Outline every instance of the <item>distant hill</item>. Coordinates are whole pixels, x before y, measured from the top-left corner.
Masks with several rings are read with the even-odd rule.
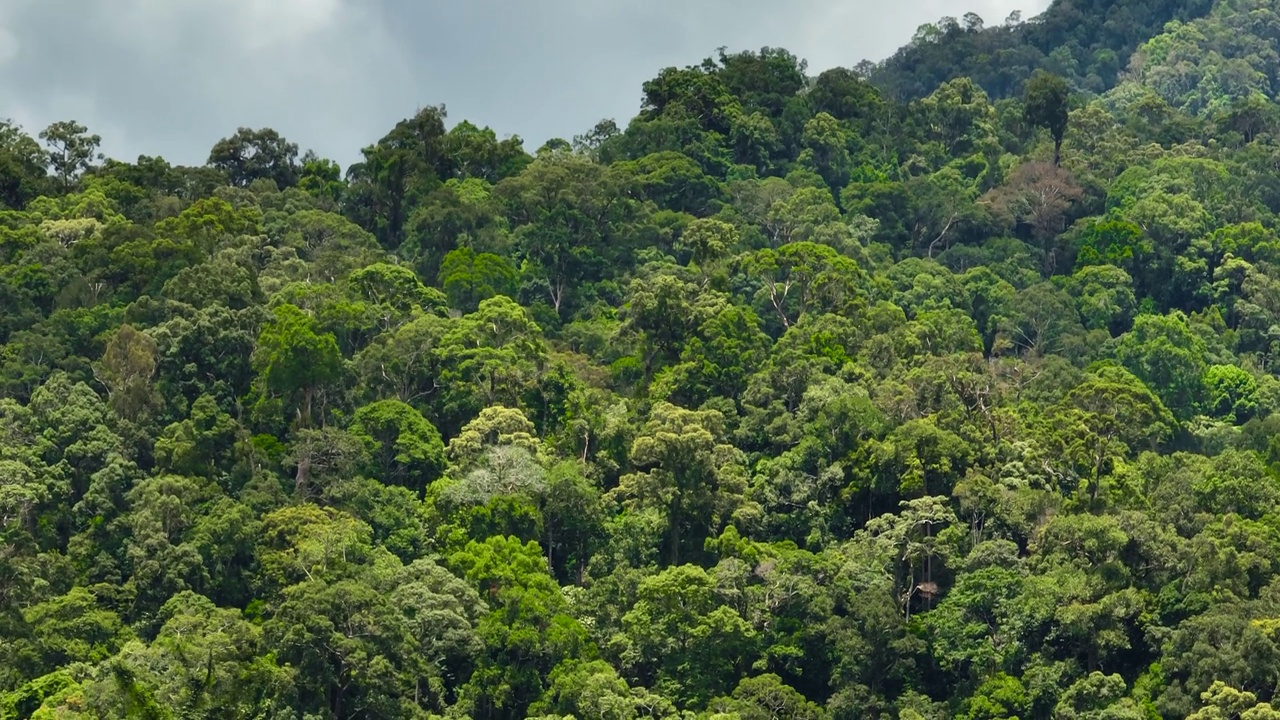
[[[949,17],[920,28],[910,43],[871,70],[871,80],[888,95],[903,101],[923,97],[945,82],[960,77],[970,77],[995,99],[1019,94],[1026,79],[1035,69],[1042,68],[1066,77],[1078,89],[1101,94],[1115,85],[1137,46],[1159,33],[1169,21],[1191,21],[1209,14],[1213,0],[1057,0],[1041,15],[1024,23],[1015,15],[993,27],[972,12],[959,19]]]
[[[1276,96],[1280,83],[1280,5],[1270,0],[1232,0],[1218,2],[1208,15],[1188,22],[1170,22],[1162,33],[1142,43],[1135,52],[1125,79],[1111,94],[1121,101],[1153,91],[1171,106],[1193,115],[1247,114],[1252,117],[1271,114],[1264,104]]]

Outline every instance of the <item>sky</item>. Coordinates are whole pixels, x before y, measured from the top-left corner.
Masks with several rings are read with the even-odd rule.
[[[213,144],[242,126],[275,128],[292,142],[346,165],[359,159],[359,151],[423,106],[445,104],[451,124],[464,119],[494,129],[500,137],[520,135],[531,152],[551,137],[572,138],[606,117],[625,124],[639,109],[642,84],[664,67],[695,64],[723,45],[733,51],[781,46],[809,61],[810,73],[890,56],[921,24],[972,10],[994,25],[1016,10],[1031,18],[1048,6],[1043,0],[895,0],[359,0],[0,0],[0,116],[17,122],[33,135],[56,120],[75,119],[102,137],[106,155],[131,161],[141,154],[162,156],[176,164],[203,164]]]

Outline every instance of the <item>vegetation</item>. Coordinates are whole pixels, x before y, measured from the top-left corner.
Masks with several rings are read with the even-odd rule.
[[[990,25],[976,13],[967,13],[960,19],[948,16],[919,28],[909,44],[879,66],[863,65],[878,85],[891,96],[906,100],[927,96],[938,84],[962,77],[970,77],[994,98],[1020,96],[1023,84],[1037,68],[1065,77],[1082,90],[1098,93],[1111,89],[1131,70],[1130,59],[1139,46],[1164,30],[1167,24],[1198,23],[1215,5],[1214,0],[1055,0],[1044,14],[1025,22],[1017,10],[997,25]],[[1215,3],[1237,18],[1247,18],[1249,7],[1239,13],[1240,3],[1219,1]],[[1267,6],[1266,2],[1248,2],[1252,6]]]
[[[241,129],[213,147],[206,167],[102,159],[87,127],[62,121],[35,136],[0,126],[0,718],[542,718],[703,720],[1280,718],[1280,220],[1277,10],[1260,1],[1057,3],[1041,19],[997,29],[947,28],[869,72],[835,68],[809,78],[804,63],[780,48],[720,55],[694,67],[665,69],[644,85],[642,110],[624,129],[610,121],[535,151],[431,107],[397,125],[345,172],[268,129]],[[959,55],[962,77],[933,73]]]

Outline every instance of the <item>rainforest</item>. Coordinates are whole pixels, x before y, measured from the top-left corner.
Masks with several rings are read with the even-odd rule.
[[[1266,0],[1057,0],[1042,16],[991,23],[972,13],[925,26],[892,58],[848,68],[814,69],[786,49],[720,50],[698,65],[660,69],[638,90],[639,114],[536,147],[426,105],[342,167],[265,128],[229,131],[200,167],[102,157],[100,136],[73,119],[38,130],[0,122],[0,719],[9,720],[681,719],[686,720],[1280,719],[1280,4]]]

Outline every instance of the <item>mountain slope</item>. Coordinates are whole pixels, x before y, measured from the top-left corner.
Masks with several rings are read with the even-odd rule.
[[[1130,92],[1124,85],[1138,85],[1153,90],[1172,106],[1192,114],[1208,114],[1227,109],[1251,98],[1267,99],[1275,96],[1280,83],[1280,14],[1275,3],[1264,0],[1231,0],[1217,3],[1210,15],[1188,22],[1172,22],[1158,35],[1143,43],[1134,54],[1130,72],[1118,92]]]
[[[872,81],[890,96],[906,100],[925,96],[942,83],[958,77],[970,77],[994,98],[1015,96],[1021,92],[1023,83],[1037,67],[1065,76],[1078,88],[1097,93],[1113,87],[1135,49],[1171,21],[1191,21],[1208,14],[1213,0],[1056,0],[1043,14],[1027,22],[1013,21],[988,28],[978,16],[969,13],[961,21],[947,17],[936,24],[922,26],[911,42],[871,71]]]
[[[693,67],[663,69],[645,85],[638,117],[527,152],[520,141],[425,107],[369,146],[347,174],[268,129],[243,129],[216,144],[205,167],[173,167],[160,158],[97,162],[98,136],[70,121],[33,136],[0,122],[0,320],[0,720],[151,718],[661,720],[1130,720],[1280,718],[1280,142],[1272,96],[1276,15],[1260,0],[1221,0],[1211,12],[1148,37],[1113,89],[1093,97],[1041,75],[1026,98],[996,100],[963,76],[904,103],[840,67],[808,80],[806,63],[782,48],[721,54]],[[1134,4],[1057,4],[1047,20],[960,39],[1035,38],[1058,49],[1073,12],[1112,15],[1076,44],[1125,48],[1155,21]],[[987,79],[1027,69],[990,60],[969,70]]]

